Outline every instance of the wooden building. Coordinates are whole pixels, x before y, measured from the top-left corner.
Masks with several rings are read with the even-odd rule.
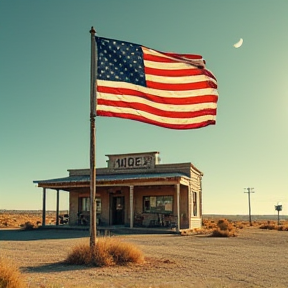
[[[131,228],[136,227],[163,227],[179,229],[200,228],[202,223],[202,179],[203,173],[196,168],[192,163],[159,164],[159,152],[147,152],[116,155],[108,155],[107,168],[96,168],[96,198],[97,222],[98,226],[126,226]],[[64,178],[36,181],[33,181],[43,188],[43,225],[45,225],[46,197],[46,189],[53,189],[57,191],[57,215],[59,211],[59,190],[69,191],[69,225],[81,225],[88,224],[90,218],[89,214],[90,206],[90,169],[77,169],[68,171],[70,176]]]

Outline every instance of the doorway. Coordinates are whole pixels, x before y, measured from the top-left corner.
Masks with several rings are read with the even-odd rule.
[[[112,225],[124,225],[125,207],[124,205],[125,201],[125,197],[123,196],[112,197]]]

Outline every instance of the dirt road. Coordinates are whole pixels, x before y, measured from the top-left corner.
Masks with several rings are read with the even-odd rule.
[[[70,247],[77,243],[84,241],[89,242],[89,232],[85,231],[36,230],[32,231],[0,230],[0,254],[12,259],[20,267],[30,287],[54,288],[63,287],[137,287],[141,288],[148,287],[241,287],[288,287],[288,231],[270,231],[251,227],[240,230],[238,237],[228,238],[216,238],[204,236],[158,235],[121,235],[112,237],[120,237],[124,241],[134,243],[143,251],[146,258],[145,264],[133,266],[98,268],[66,265],[61,263],[66,257]]]

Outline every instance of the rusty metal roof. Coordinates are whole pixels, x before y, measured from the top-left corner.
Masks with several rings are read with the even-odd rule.
[[[150,173],[128,174],[118,174],[100,175],[96,175],[96,183],[98,182],[108,181],[113,181],[138,180],[161,179],[174,178],[183,177],[187,179],[189,179],[189,178],[186,174],[177,172],[170,172],[168,173]],[[79,182],[77,183],[86,182],[90,182],[90,175],[84,175],[82,176],[71,176],[67,177],[59,178],[44,180],[37,180],[33,181],[33,183],[38,184],[47,184],[51,183],[55,184],[60,183],[66,183],[68,184],[74,182]]]

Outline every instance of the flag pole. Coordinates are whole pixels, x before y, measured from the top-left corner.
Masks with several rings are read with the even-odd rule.
[[[95,126],[96,108],[96,51],[95,34],[96,32],[92,26],[90,31],[91,37],[91,64],[90,69],[91,67],[90,74],[90,248],[93,249],[96,244],[96,170],[95,166],[96,158],[95,154],[96,130]]]

